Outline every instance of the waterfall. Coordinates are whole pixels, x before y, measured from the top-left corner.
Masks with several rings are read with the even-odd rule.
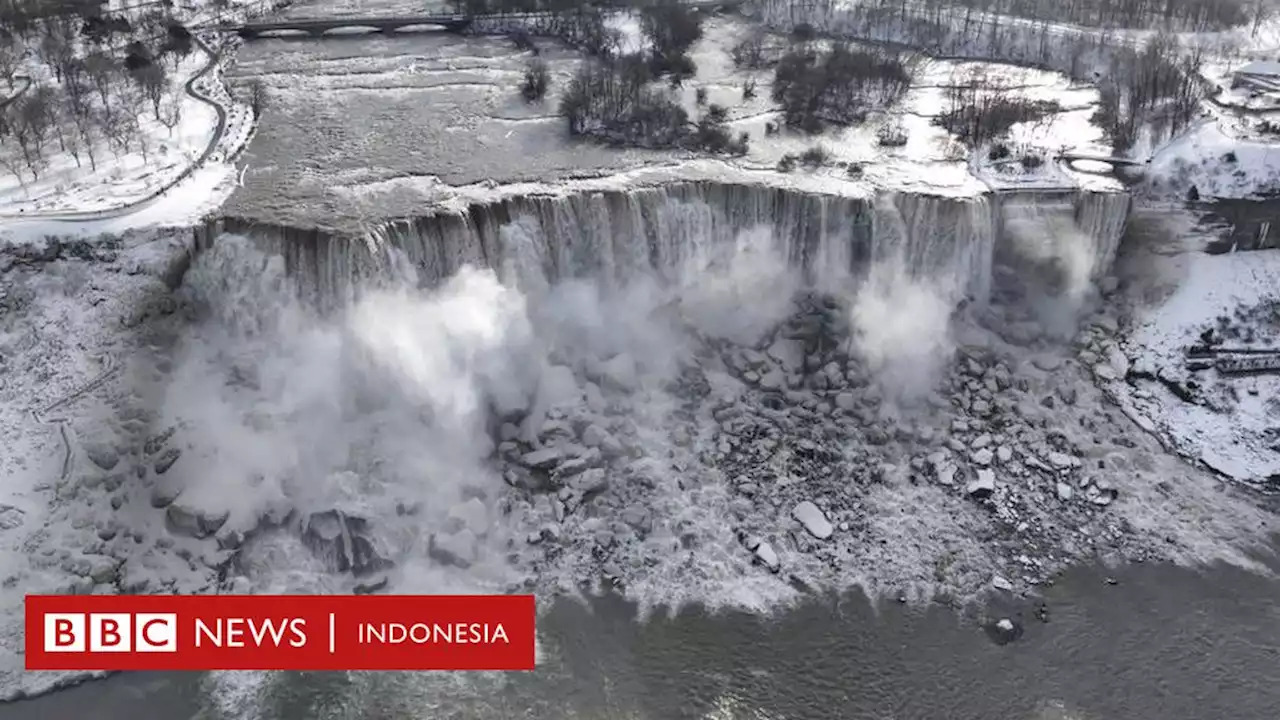
[[[620,287],[641,276],[677,283],[691,260],[732,251],[743,232],[768,232],[774,250],[812,286],[837,291],[891,257],[911,278],[926,279],[953,301],[985,301],[991,289],[991,266],[998,244],[1070,264],[1068,273],[1083,283],[1108,271],[1127,220],[1129,199],[1121,194],[1079,192],[1042,195],[1027,193],[958,198],[899,193],[863,198],[760,185],[689,181],[658,186],[517,196],[385,223],[359,239],[316,230],[279,229],[227,218],[219,229],[254,236],[268,254],[279,254],[303,297],[325,312],[346,305],[363,287],[414,274],[421,285],[436,286],[467,265],[493,268],[504,281],[532,290],[574,278],[591,278],[605,288]]]

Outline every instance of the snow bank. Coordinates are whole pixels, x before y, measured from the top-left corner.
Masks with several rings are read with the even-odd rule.
[[[1255,482],[1280,472],[1280,451],[1275,447],[1280,439],[1270,434],[1280,421],[1280,378],[1273,374],[1233,378],[1219,375],[1215,369],[1193,373],[1187,370],[1185,350],[1198,343],[1201,331],[1218,325],[1219,316],[1238,320],[1237,313],[1280,299],[1280,251],[1265,250],[1213,256],[1193,252],[1173,260],[1183,276],[1180,285],[1165,301],[1141,315],[1126,345],[1127,354],[1134,358],[1134,369],[1156,374],[1175,382],[1195,381],[1213,401],[1212,406],[1185,402],[1156,382],[1145,382],[1131,395],[1134,406],[1154,421],[1156,427],[1178,450],[1235,479]],[[1263,321],[1254,332],[1259,347],[1280,347],[1275,329],[1280,319],[1272,318],[1270,332]],[[1249,343],[1228,341],[1226,345],[1241,346]]]
[[[1238,137],[1220,121],[1206,120],[1189,130],[1182,136],[1159,150],[1152,159],[1149,168],[1147,191],[1156,196],[1186,198],[1193,188],[1200,198],[1244,198],[1280,191],[1280,145]]]

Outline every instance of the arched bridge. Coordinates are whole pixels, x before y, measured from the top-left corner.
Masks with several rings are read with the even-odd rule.
[[[223,25],[217,28],[225,32],[234,32],[246,39],[255,39],[264,33],[284,31],[300,31],[315,37],[321,37],[332,30],[348,28],[366,28],[389,34],[410,26],[433,26],[457,33],[468,28],[475,19],[497,17],[513,19],[530,19],[554,14],[548,10],[539,12],[490,14],[482,15],[447,14],[382,17],[351,17],[303,18],[248,22],[243,24]],[[742,4],[743,0],[702,0],[684,3],[691,8],[709,11],[734,9]],[[612,12],[635,10],[639,5],[614,5],[606,4],[599,7],[601,11]]]
[[[332,30],[344,28],[367,28],[388,34],[410,26],[437,26],[445,30],[458,32],[470,25],[472,18],[464,15],[423,15],[396,17],[356,17],[267,21],[252,22],[233,26],[223,26],[223,30],[235,32],[243,38],[254,39],[264,33],[282,31],[302,31],[314,37],[320,37]]]
[[[1094,161],[1109,164],[1114,168],[1125,167],[1142,167],[1149,164],[1149,160],[1139,160],[1128,158],[1097,154],[1067,152],[1059,155],[1058,159],[1066,162],[1085,161]]]

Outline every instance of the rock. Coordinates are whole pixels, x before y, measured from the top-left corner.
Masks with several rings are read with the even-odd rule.
[[[167,507],[180,495],[181,488],[171,483],[163,482],[159,482],[151,488],[150,497],[150,503],[153,508],[160,509]]]
[[[990,497],[995,489],[995,477],[994,472],[988,469],[981,469],[977,471],[975,479],[971,480],[966,486],[966,492],[971,496],[980,499]]]
[[[559,464],[552,473],[555,478],[565,478],[579,474],[591,468],[603,464],[600,450],[594,449],[581,456],[568,458]]]
[[[368,520],[336,510],[313,512],[305,518],[302,528],[302,541],[314,554],[337,572],[351,572],[357,576],[363,576],[389,567],[392,563],[378,554],[371,538],[371,526]],[[232,532],[223,533],[215,529],[218,534],[220,544],[233,545],[240,539]]]
[[[109,445],[98,443],[90,443],[85,446],[85,451],[88,458],[96,465],[104,471],[109,471],[116,467],[119,462],[119,455],[117,451]]]
[[[775,573],[780,570],[780,562],[778,556],[771,546],[766,542],[760,541],[753,551],[756,559],[770,570]]]
[[[367,595],[385,589],[389,583],[389,578],[385,575],[377,579],[369,582],[354,584],[352,591],[354,595]]]
[[[226,510],[214,510],[202,509],[185,502],[181,495],[166,509],[166,518],[169,529],[172,533],[198,538],[208,537],[221,528],[228,518],[229,514]]]
[[[989,626],[988,632],[997,643],[1003,645],[1018,639],[1021,636],[1023,629],[1020,624],[1008,618],[1003,618]]]
[[[599,447],[605,443],[610,436],[607,430],[596,424],[591,424],[582,432],[582,443],[589,448],[595,447]]]
[[[802,344],[796,340],[785,338],[779,338],[767,349],[766,354],[778,363],[786,373],[797,372],[803,368],[804,360],[804,352]]]
[[[1032,364],[1037,368],[1046,372],[1053,372],[1059,369],[1062,364],[1062,358],[1055,356],[1043,355],[1039,355],[1032,360]]]
[[[995,575],[992,580],[992,586],[998,590],[1009,592],[1013,592],[1013,586],[1011,582],[1005,578],[999,575]]]
[[[1056,483],[1056,494],[1059,499],[1064,502],[1072,500],[1074,489],[1067,483],[1060,481]]]
[[[599,365],[600,378],[603,385],[627,392],[635,390],[639,385],[637,368],[634,359],[626,353],[621,353]]]
[[[1068,469],[1081,466],[1079,459],[1061,452],[1050,452],[1047,459],[1051,466],[1060,470]]]
[[[608,481],[605,470],[600,468],[593,468],[584,471],[571,479],[569,483],[570,487],[576,490],[585,496],[601,493],[608,488]]]
[[[988,448],[983,448],[971,454],[971,460],[976,464],[982,466],[989,466],[993,459],[993,452]]]
[[[1098,363],[1093,366],[1094,376],[1103,381],[1113,381],[1117,379],[1117,375],[1115,370],[1110,364],[1104,363]]]
[[[1106,506],[1112,503],[1118,496],[1118,491],[1111,485],[1109,481],[1099,481],[1095,486],[1090,488],[1086,494],[1090,502],[1099,506]]]
[[[990,445],[993,440],[992,436],[988,433],[984,433],[976,437],[969,445],[975,450],[984,448]]]
[[[1000,463],[1008,463],[1012,458],[1012,450],[1006,446],[999,446],[996,451],[996,456]]]
[[[957,467],[949,462],[945,462],[935,468],[936,478],[937,482],[944,486],[952,486],[955,482],[955,475],[957,471]]]
[[[1131,368],[1131,364],[1129,359],[1123,351],[1118,347],[1112,346],[1106,352],[1107,361],[1119,378],[1126,378]]]
[[[465,529],[470,530],[475,537],[486,535],[489,523],[487,510],[481,500],[473,497],[450,508],[446,522],[446,529],[450,532],[456,532]]]
[[[170,448],[163,451],[163,453],[155,460],[154,469],[156,473],[162,475],[170,469],[179,458],[181,454],[180,450],[176,448]]]
[[[852,412],[856,406],[856,399],[853,393],[847,391],[838,393],[835,399],[835,406],[840,409],[847,412]]]
[[[832,525],[821,510],[813,503],[809,501],[803,501],[795,506],[792,513],[793,517],[803,525],[810,534],[819,539],[826,539],[830,538],[834,530]]]
[[[88,572],[86,574],[97,584],[112,583],[116,580],[118,573],[119,561],[111,557],[100,555],[88,555],[90,563]]]
[[[562,451],[557,447],[550,447],[525,453],[521,458],[521,463],[530,468],[542,470],[550,470],[558,465],[562,456]]]
[[[478,553],[475,535],[466,527],[455,533],[437,533],[431,537],[429,552],[431,557],[442,563],[465,569],[470,567],[476,560]]]
[[[622,442],[614,436],[610,435],[605,440],[600,447],[602,455],[606,458],[612,459],[621,457],[626,454],[626,449]]]
[[[786,383],[785,375],[777,369],[773,369],[760,378],[759,384],[762,389],[773,391],[780,391],[785,387]]]

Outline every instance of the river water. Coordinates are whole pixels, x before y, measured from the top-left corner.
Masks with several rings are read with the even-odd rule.
[[[872,720],[1103,720],[1274,720],[1280,704],[1280,580],[1226,567],[1191,569],[1162,565],[1135,565],[1122,568],[1083,568],[1072,571],[1044,590],[1047,623],[1037,618],[1034,604],[1017,602],[987,608],[993,616],[1023,617],[1025,634],[1004,646],[991,641],[973,614],[938,605],[919,609],[889,601],[875,608],[862,596],[820,600],[767,617],[741,613],[710,615],[696,610],[638,621],[633,607],[612,598],[558,604],[539,621],[545,654],[537,671],[496,678],[437,677],[427,686],[404,674],[279,674],[268,689],[247,700],[234,697],[230,684],[199,674],[130,673],[0,708],[2,720],[62,718],[81,720],[186,720],[238,717],[271,720],[466,718],[854,718]]]

